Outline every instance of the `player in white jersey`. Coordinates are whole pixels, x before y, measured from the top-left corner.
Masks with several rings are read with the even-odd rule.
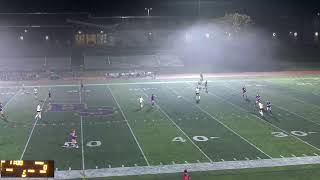
[[[34,95],[36,99],[38,94],[38,89],[36,88],[34,88]]]
[[[200,88],[197,86],[195,90],[196,99],[197,103],[200,101]]]
[[[264,108],[263,110],[263,105],[260,101],[258,104],[259,108],[259,112],[262,117],[264,116],[263,112]]]
[[[42,110],[40,104],[38,104],[36,109],[37,113],[36,114],[35,119],[41,119],[41,112]]]
[[[140,95],[139,100],[141,110],[142,109],[144,104],[144,100]]]

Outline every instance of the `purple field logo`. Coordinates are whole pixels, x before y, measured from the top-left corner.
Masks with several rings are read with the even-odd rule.
[[[48,111],[53,112],[72,112],[76,113],[81,116],[111,116],[114,112],[114,108],[109,106],[88,107],[87,108],[86,104],[50,104],[48,110]]]

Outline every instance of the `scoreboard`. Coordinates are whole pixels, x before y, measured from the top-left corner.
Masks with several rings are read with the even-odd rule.
[[[0,164],[1,172],[1,177],[5,178],[7,177],[26,178],[30,177],[35,178],[39,177],[40,178],[53,178],[54,176],[54,161],[52,160],[5,160],[1,160],[1,166]]]

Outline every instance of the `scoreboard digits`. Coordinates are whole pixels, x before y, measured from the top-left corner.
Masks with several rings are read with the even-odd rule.
[[[43,161],[39,160],[35,161],[36,160],[1,160],[0,168],[1,170],[1,177],[18,177],[22,178],[33,177],[33,178],[40,177],[42,178],[47,177],[54,177],[54,161],[52,160],[47,160]]]

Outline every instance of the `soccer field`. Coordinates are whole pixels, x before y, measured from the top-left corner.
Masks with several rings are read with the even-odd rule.
[[[195,103],[195,91],[196,81],[161,81],[153,82],[149,80],[130,83],[121,82],[104,84],[87,83],[81,91],[78,84],[62,85],[48,85],[38,87],[39,93],[37,100],[33,94],[33,87],[26,87],[25,91],[15,87],[0,88],[0,99],[3,104],[9,122],[0,121],[0,159],[26,159],[41,160],[48,159],[55,160],[55,167],[58,173],[70,172],[65,178],[77,178],[70,173],[79,170],[124,168],[131,167],[152,167],[164,165],[195,165],[204,163],[225,162],[241,162],[254,160],[258,165],[266,159],[283,159],[299,157],[318,157],[320,153],[320,118],[320,76],[298,76],[300,77],[230,78],[208,78],[208,93],[201,91],[201,103]],[[265,117],[261,117],[255,105],[255,96],[258,92],[261,96],[263,102],[269,101],[273,104],[272,115],[265,112]],[[79,148],[70,148],[69,135],[72,129],[76,130]],[[37,104],[43,106],[42,120],[34,120]],[[244,84],[247,88],[249,101],[245,101],[240,92]],[[141,110],[138,99],[141,95],[145,100],[145,105]],[[150,97],[153,93],[156,97],[156,105],[152,107],[150,101]],[[49,88],[52,93],[52,101],[50,104],[47,96]]]

